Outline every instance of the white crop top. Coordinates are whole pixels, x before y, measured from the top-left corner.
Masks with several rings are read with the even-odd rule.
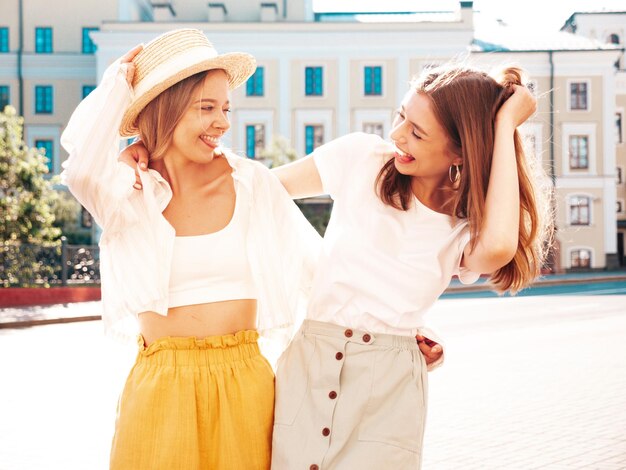
[[[235,179],[236,199],[233,215],[227,226],[216,232],[204,235],[175,237],[169,285],[169,308],[189,305],[243,299],[257,299],[256,287],[251,272],[246,245],[247,233],[249,224],[248,201],[240,201],[245,192],[238,190],[238,183]]]

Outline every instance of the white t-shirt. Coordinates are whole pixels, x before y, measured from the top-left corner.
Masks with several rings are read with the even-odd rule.
[[[315,277],[307,318],[380,333],[412,335],[424,324],[423,316],[447,287],[453,275],[458,274],[462,283],[473,283],[480,275],[459,267],[463,251],[470,238],[468,222],[432,211],[415,198],[409,211],[401,211],[384,204],[376,194],[375,185],[376,178],[385,161],[381,149],[387,144],[378,136],[355,132],[317,148],[313,154],[324,188],[334,201],[332,215],[324,238],[321,260]]]

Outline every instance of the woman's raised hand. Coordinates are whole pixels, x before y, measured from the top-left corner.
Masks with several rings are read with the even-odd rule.
[[[503,103],[496,116],[496,123],[506,123],[516,128],[525,122],[537,109],[537,100],[527,87],[518,85],[511,85],[514,89],[513,94]]]
[[[135,170],[135,182],[132,186],[138,190],[142,189],[142,186],[138,168],[144,171],[148,170],[149,153],[141,141],[138,141],[126,147],[120,154],[117,160],[126,164]]]
[[[126,79],[129,85],[131,87],[135,71],[135,66],[132,61],[137,54],[143,49],[143,45],[139,44],[128,52],[123,56],[121,57],[120,62],[122,64],[128,64],[127,68]]]

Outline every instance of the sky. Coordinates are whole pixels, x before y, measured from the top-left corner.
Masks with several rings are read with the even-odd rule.
[[[474,9],[490,16],[501,19],[512,26],[529,26],[533,30],[558,31],[567,19],[573,12],[582,11],[615,10],[626,11],[626,2],[622,0],[480,0],[474,0]],[[434,11],[450,11],[458,9],[459,1],[455,0],[313,0],[313,11]]]

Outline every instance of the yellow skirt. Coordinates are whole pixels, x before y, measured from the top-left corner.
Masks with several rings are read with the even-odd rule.
[[[112,446],[110,466],[111,470],[137,470],[270,469],[274,397],[274,376],[271,366],[259,352],[257,331],[241,331],[234,334],[201,339],[180,337],[159,339],[148,347],[144,346],[143,338],[139,338],[140,348],[136,362],[130,373],[118,405],[116,428]]]

